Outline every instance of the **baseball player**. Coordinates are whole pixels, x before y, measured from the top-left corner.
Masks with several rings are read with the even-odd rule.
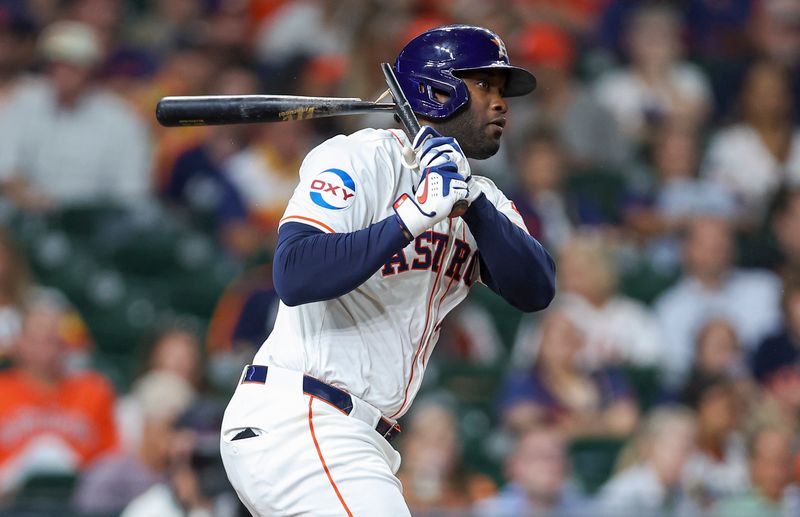
[[[433,29],[413,39],[400,53],[395,64],[397,79],[424,127],[410,140],[398,130],[368,129],[332,138],[309,152],[300,169],[300,181],[281,220],[273,267],[274,284],[281,301],[274,329],[245,370],[225,413],[220,448],[227,474],[242,501],[254,515],[409,516],[396,473],[401,459],[390,443],[400,430],[395,421],[407,411],[418,390],[444,316],[466,297],[472,285],[479,280],[523,312],[544,309],[554,296],[554,264],[548,253],[528,232],[512,204],[489,179],[472,175],[466,158],[485,159],[497,152],[506,120],[506,97],[524,95],[536,88],[530,72],[510,65],[504,43],[494,32],[478,27],[459,25]],[[467,200],[469,207],[462,217],[448,217],[459,200]]]

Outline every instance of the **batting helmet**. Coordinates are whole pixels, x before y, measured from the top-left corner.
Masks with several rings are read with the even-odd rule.
[[[458,76],[459,72],[479,70],[503,70],[508,72],[503,96],[508,97],[525,95],[534,90],[536,83],[534,76],[525,69],[510,65],[505,45],[497,34],[485,28],[466,25],[450,25],[429,30],[410,41],[401,51],[395,63],[396,76],[414,112],[432,119],[443,119],[452,115],[468,103],[469,97],[466,85]],[[437,90],[450,96],[444,103],[438,101],[434,94]]]

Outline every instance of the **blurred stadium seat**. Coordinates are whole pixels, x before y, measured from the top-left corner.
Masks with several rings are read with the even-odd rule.
[[[618,455],[625,443],[624,439],[598,437],[594,438],[585,438],[574,440],[569,444],[569,454],[573,476],[585,491],[590,494],[595,493],[599,488],[611,475]]]

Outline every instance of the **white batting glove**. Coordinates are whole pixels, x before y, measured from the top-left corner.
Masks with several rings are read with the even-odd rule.
[[[411,240],[433,227],[437,223],[447,218],[456,202],[467,198],[469,191],[467,185],[458,172],[454,162],[445,162],[440,165],[434,166],[425,170],[421,181],[416,190],[416,195],[402,194],[394,203],[393,208],[406,236]]]
[[[471,172],[469,163],[460,146],[455,138],[442,136],[435,130],[428,126],[423,126],[415,136],[412,145],[416,153],[419,164],[422,171],[434,166],[440,165],[446,162],[453,162],[457,167],[457,171],[462,177],[463,181],[468,181],[471,176]]]

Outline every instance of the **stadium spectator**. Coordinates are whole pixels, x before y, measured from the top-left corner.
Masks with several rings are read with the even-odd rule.
[[[363,16],[370,14],[367,9],[353,10],[349,2],[343,3],[335,3],[316,0],[309,0],[301,2],[287,2],[260,26],[255,37],[255,51],[260,62],[279,68],[290,66],[292,61],[301,61],[305,58],[328,54],[344,54],[349,47],[350,38],[355,37],[356,31],[351,30],[357,26]]]
[[[233,154],[224,165],[225,175],[234,187],[243,201],[250,219],[261,232],[261,238],[272,245],[277,238],[278,223],[284,212],[287,203],[299,181],[298,172],[305,153],[311,146],[312,137],[310,125],[297,124],[290,132],[280,124],[263,124],[256,128],[253,138],[247,146]]]
[[[687,454],[688,426],[667,423],[646,457],[614,483],[620,500],[639,500],[618,486],[626,485],[667,513],[800,516],[786,472],[800,462],[784,450],[786,439],[755,439],[751,472],[756,488],[736,495],[741,473],[740,429],[785,427],[796,436],[800,426],[800,332],[794,307],[799,289],[786,279],[782,312],[775,276],[742,268],[757,264],[783,276],[800,267],[800,191],[793,120],[800,121],[800,2],[796,0],[533,0],[383,1],[353,0],[0,0],[0,163],[21,163],[16,170],[0,168],[0,178],[13,178],[0,203],[0,223],[19,239],[37,271],[82,302],[100,338],[95,348],[75,311],[25,326],[24,335],[59,334],[61,374],[51,384],[32,380],[20,364],[0,376],[0,481],[17,487],[46,463],[79,475],[77,509],[117,511],[125,502],[155,482],[154,489],[132,506],[147,515],[214,514],[210,497],[201,494],[214,467],[217,436],[191,454],[173,416],[198,389],[230,390],[256,347],[271,330],[277,302],[268,265],[240,278],[219,302],[204,339],[181,332],[170,335],[128,388],[125,375],[114,376],[115,385],[129,395],[116,405],[127,418],[116,430],[124,451],[87,460],[60,430],[64,404],[26,413],[38,427],[16,461],[4,463],[4,438],[20,436],[20,418],[7,418],[2,407],[67,397],[75,408],[113,404],[109,384],[75,369],[93,360],[121,374],[140,351],[121,348],[130,335],[115,323],[117,309],[93,296],[109,283],[91,281],[87,291],[70,271],[96,271],[97,280],[122,273],[120,313],[137,333],[162,310],[177,310],[197,288],[157,276],[141,278],[120,257],[120,221],[63,241],[60,231],[74,220],[58,213],[33,214],[9,210],[16,179],[34,179],[35,167],[47,168],[44,192],[67,190],[83,200],[115,201],[103,189],[120,189],[135,181],[146,200],[151,187],[176,210],[137,210],[142,222],[182,229],[180,239],[152,261],[187,270],[191,247],[212,237],[235,258],[207,272],[220,280],[229,263],[249,265],[268,253],[277,213],[267,215],[264,229],[253,224],[260,209],[248,196],[296,179],[296,165],[272,168],[262,150],[307,149],[325,136],[394,124],[391,112],[264,126],[163,128],[152,115],[156,101],[167,95],[270,93],[376,98],[387,86],[377,67],[422,30],[459,21],[489,26],[506,35],[511,61],[527,63],[539,80],[535,101],[509,99],[511,112],[499,154],[471,168],[521,192],[515,201],[531,232],[552,248],[569,250],[559,267],[562,301],[540,320],[524,318],[512,359],[524,372],[510,376],[504,396],[521,410],[513,426],[527,433],[505,464],[508,483],[495,498],[469,508],[476,496],[496,488],[463,465],[496,474],[498,428],[469,411],[449,420],[427,406],[403,434],[416,451],[402,472],[418,513],[450,515],[602,514],[569,483],[563,442],[573,433],[591,444],[620,443],[639,415],[629,407],[661,403],[649,374],[666,364],[672,395],[697,409],[698,450]],[[431,358],[442,371],[423,390],[451,390],[456,403],[496,392],[485,374],[459,392],[446,363],[452,360],[507,366],[494,327],[505,340],[520,316],[493,304],[489,310],[454,311],[441,325],[438,349]],[[27,282],[0,230],[0,370],[25,353],[13,349],[26,318],[25,300],[54,295]],[[683,261],[684,277],[657,304],[666,329],[653,331],[648,309],[617,294],[617,272],[623,292],[651,299]],[[87,90],[71,108],[54,100],[54,87],[84,74]],[[228,175],[228,159],[244,150],[248,155],[239,191]],[[57,197],[34,191],[31,208],[68,207]],[[569,246],[599,229],[601,254]],[[79,251],[65,270],[48,262],[66,245]],[[87,131],[71,132],[81,112],[100,111]],[[130,172],[128,152],[144,148],[141,172]],[[732,251],[731,228],[748,230],[737,256]],[[114,117],[134,120],[133,138],[123,138]],[[479,451],[461,450],[455,427],[466,432]],[[712,102],[705,76],[714,84],[714,125],[702,126]],[[598,38],[625,56],[617,70]],[[608,517],[648,514],[634,502]],[[612,428],[617,437],[597,440],[596,432]],[[7,509],[0,487],[0,515],[24,513]],[[96,183],[89,172],[102,170],[108,184]],[[623,365],[629,382],[606,364]],[[59,45],[45,45],[60,27]],[[576,465],[590,457],[576,447]],[[711,147],[697,166],[709,134]],[[156,151],[150,161],[148,136]]]
[[[709,111],[712,101],[708,82],[703,72],[697,67],[683,60],[680,36],[683,24],[679,13],[664,3],[643,3],[628,18],[625,30],[625,45],[630,62],[630,66],[609,72],[599,78],[596,84],[596,94],[600,103],[613,114],[623,131],[634,144],[650,142],[652,129],[658,124],[668,120],[694,125],[703,123]]]
[[[502,423],[507,429],[520,433],[532,426],[539,424],[553,424],[565,437],[574,438],[589,436],[626,436],[635,428],[639,416],[635,399],[623,375],[616,370],[605,368],[586,370],[579,359],[581,352],[587,345],[587,336],[564,309],[551,308],[541,324],[538,342],[534,344],[537,351],[535,362],[529,370],[513,374],[506,381],[500,392],[498,406]]]
[[[212,400],[200,399],[179,416],[166,439],[166,446],[170,455],[167,479],[163,482],[154,485],[130,503],[122,512],[121,517],[196,517],[237,517],[245,514],[233,490],[228,483],[219,453],[219,432],[224,408]]]
[[[602,167],[619,168],[629,163],[631,150],[610,112],[600,105],[588,88],[571,76],[577,54],[575,46],[569,33],[552,24],[533,23],[523,29],[516,42],[517,54],[523,64],[536,71],[538,95],[535,102],[515,103],[513,110],[518,128],[523,120],[528,124],[553,127],[563,145],[566,161],[570,168],[584,169]],[[520,136],[510,133],[511,143],[519,142]]]
[[[566,516],[590,515],[592,510],[591,502],[568,480],[569,468],[566,442],[563,435],[557,428],[548,426],[535,426],[523,432],[517,441],[516,445],[505,461],[505,473],[507,482],[496,496],[477,502],[472,513],[477,517],[560,515]]]
[[[76,22],[60,21],[46,28],[39,38],[39,50],[46,63],[46,80],[16,92],[10,99],[0,118],[0,176],[5,194],[21,209],[27,211],[42,211],[69,205],[102,201],[119,203],[128,206],[147,200],[150,193],[150,152],[147,132],[143,124],[121,99],[97,86],[94,75],[103,55],[97,36],[89,26]]]
[[[182,377],[168,371],[153,371],[140,378],[133,386],[130,397],[136,401],[142,417],[142,429],[137,451],[123,451],[116,454],[109,454],[95,462],[80,477],[72,502],[73,506],[78,512],[92,514],[109,514],[121,512],[131,501],[154,485],[165,481],[171,453],[169,448],[173,424],[176,418],[188,408],[195,394],[194,388]]]
[[[691,411],[678,407],[655,409],[650,413],[633,439],[620,454],[619,470],[600,490],[597,497],[598,504],[607,516],[624,515],[659,515],[663,513],[670,515],[699,515],[699,509],[690,499],[682,486],[682,472],[695,447],[695,422]]]
[[[174,45],[183,35],[198,31],[204,24],[203,16],[205,2],[201,0],[182,0],[170,2],[147,0],[143,8],[129,18],[135,21],[125,26],[127,38],[135,48],[160,56],[168,56],[174,49]]]
[[[66,348],[59,328],[68,309],[60,299],[47,295],[42,295],[30,301],[26,308],[21,334],[14,348],[14,367],[0,373],[0,494],[18,487],[28,478],[38,473],[49,472],[79,472],[105,454],[114,451],[117,446],[117,432],[113,416],[114,392],[109,382],[99,374],[87,371],[70,372],[66,363]]]
[[[562,187],[566,176],[564,153],[555,133],[544,127],[538,127],[529,131],[524,137],[516,154],[519,167],[519,191],[511,196],[529,231],[550,249],[559,249],[573,235],[577,221],[577,209],[573,199],[568,198]]]
[[[461,445],[459,438],[457,420],[453,410],[443,401],[429,399],[416,407],[407,426],[400,446],[403,454],[403,462],[397,475],[403,486],[404,497],[414,515],[427,516],[464,513],[471,504],[470,482],[478,483],[480,480],[472,480],[463,465]]]
[[[36,34],[36,29],[24,5],[18,7],[7,2],[0,4],[0,112],[4,107],[7,101],[18,88],[27,86],[36,79],[29,73],[34,61]]]
[[[647,261],[658,271],[668,274],[677,272],[680,264],[680,245],[679,234],[685,227],[687,221],[694,215],[712,215],[732,220],[736,213],[735,201],[729,193],[717,184],[697,177],[698,167],[698,132],[687,125],[667,122],[659,126],[655,132],[652,154],[652,164],[655,180],[647,190],[633,193],[625,217],[626,224],[638,238],[646,242]]]
[[[748,440],[749,472],[753,488],[747,493],[721,501],[714,510],[714,515],[719,517],[780,516],[796,515],[800,508],[800,488],[793,480],[793,459],[795,450],[793,433],[788,429],[773,425],[762,425],[754,430]]]
[[[206,344],[209,380],[218,391],[226,393],[236,388],[236,381],[244,366],[249,363],[255,352],[272,330],[280,301],[272,283],[272,266],[265,265],[245,272],[241,277],[235,279],[225,290],[214,309],[206,335]]]
[[[745,378],[749,379],[749,372],[743,350],[733,325],[727,320],[723,318],[711,318],[703,324],[697,334],[691,376],[721,376],[738,380]]]
[[[794,272],[785,276],[782,288],[781,306],[783,318],[783,324],[779,330],[762,341],[756,350],[753,359],[753,371],[755,378],[761,382],[768,382],[770,377],[784,369],[800,368],[800,272]]]
[[[791,87],[789,77],[782,66],[774,62],[761,60],[749,66],[740,95],[741,118],[736,124],[719,130],[712,136],[703,166],[703,175],[728,190],[736,198],[738,215],[745,223],[754,224],[764,217],[768,201],[782,184],[796,184],[800,179],[800,132],[793,126]]]
[[[662,294],[655,302],[654,309],[660,321],[669,350],[664,361],[667,384],[677,388],[686,378],[693,360],[695,336],[705,321],[712,317],[723,317],[732,323],[747,353],[752,352],[762,338],[774,331],[780,320],[779,306],[780,282],[773,274],[766,271],[740,269],[735,266],[732,229],[730,223],[722,219],[698,215],[687,222],[683,243],[683,274],[679,281]]]
[[[559,250],[557,268],[559,285],[565,310],[586,336],[587,342],[581,357],[589,367],[630,365],[637,366],[659,366],[666,353],[665,343],[657,321],[647,306],[618,292],[618,268],[611,245],[599,235],[583,233],[576,236]]]
[[[798,36],[798,20],[800,20],[800,4],[792,0],[764,0],[756,3],[753,14],[750,18],[751,25],[750,30],[751,39],[758,53],[776,61],[789,68],[794,68],[796,72],[800,62],[800,36]]]
[[[148,380],[151,376],[166,373],[175,376],[189,386],[192,391],[198,390],[204,378],[200,339],[192,329],[177,323],[166,325],[155,334],[149,342],[145,343],[140,351],[144,358],[142,371],[134,384],[134,392],[119,399],[116,408],[116,417],[120,431],[122,450],[135,454],[139,450],[146,431],[147,405],[143,405],[141,399],[136,393],[136,387],[140,381],[146,387],[157,381]]]
[[[196,219],[203,222],[232,254],[243,259],[251,256],[262,244],[261,234],[248,217],[248,210],[242,195],[225,172],[225,163],[245,146],[252,131],[243,126],[215,126],[206,132],[202,141],[182,153],[177,159],[168,177],[164,195],[168,201],[178,207],[186,210]],[[255,94],[259,91],[258,80],[253,71],[240,67],[230,67],[220,72],[213,91],[221,95],[234,95]]]
[[[750,0],[732,0],[721,2],[714,0],[691,0],[685,8],[689,43],[694,53],[702,59],[715,60],[728,60],[735,59],[746,52],[749,44],[748,37],[748,24],[753,16],[754,4],[759,4]]]
[[[789,273],[793,270],[800,270],[800,187],[784,187],[779,190],[772,200],[770,210],[770,227],[777,243],[777,250],[778,256],[772,266],[778,273],[785,274]]]
[[[140,116],[151,124],[150,131],[154,141],[152,181],[157,192],[163,192],[169,180],[168,174],[172,169],[177,158],[185,151],[199,144],[210,130],[208,126],[194,127],[167,128],[160,126],[153,114],[153,108],[163,96],[201,95],[213,93],[213,80],[220,71],[221,65],[215,61],[206,40],[204,24],[200,23],[193,30],[180,36],[174,43],[172,50],[164,55],[154,76],[139,89],[134,91],[130,99]]]
[[[733,380],[723,375],[708,375],[698,374],[689,379],[682,397],[682,402],[695,411],[697,420],[697,449],[687,462],[683,478],[687,493],[699,507],[707,509],[722,498],[737,495],[746,491],[749,485],[747,470],[747,457],[744,439],[740,431],[742,422],[738,395]]]

